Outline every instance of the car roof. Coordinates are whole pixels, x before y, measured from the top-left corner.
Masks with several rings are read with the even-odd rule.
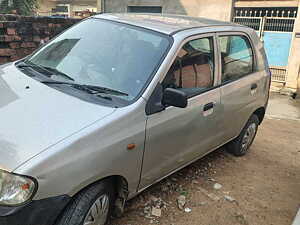
[[[170,35],[174,34],[183,30],[195,28],[207,27],[218,26],[230,26],[241,27],[241,25],[236,24],[228,22],[221,21],[215,20],[199,17],[191,17],[182,15],[164,14],[155,14],[133,13],[128,13],[108,14],[104,13],[106,14],[101,14],[93,16],[95,18],[107,19],[108,20],[125,23],[153,30]]]

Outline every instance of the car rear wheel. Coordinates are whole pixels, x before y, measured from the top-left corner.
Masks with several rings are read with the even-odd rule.
[[[254,140],[258,129],[259,123],[259,119],[254,113],[250,118],[241,132],[239,136],[229,143],[227,145],[227,150],[231,153],[236,156],[241,156],[245,155],[248,151]]]
[[[112,206],[114,201],[114,190],[113,186],[110,182],[107,181],[94,184],[84,190],[75,196],[65,210],[59,219],[56,225],[105,225],[110,217],[111,213]]]

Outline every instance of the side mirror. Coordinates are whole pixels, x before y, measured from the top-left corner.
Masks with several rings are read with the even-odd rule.
[[[188,99],[186,93],[183,92],[179,90],[171,88],[166,88],[164,91],[163,95],[162,104],[165,106],[172,106],[181,108],[185,108],[187,107]]]

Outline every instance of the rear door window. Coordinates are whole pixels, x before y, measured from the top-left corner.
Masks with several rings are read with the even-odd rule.
[[[243,77],[249,74],[253,73],[254,63],[253,50],[248,39],[244,36],[238,35],[229,35],[227,36],[220,36],[218,39],[221,53],[222,71],[222,83],[229,82]]]

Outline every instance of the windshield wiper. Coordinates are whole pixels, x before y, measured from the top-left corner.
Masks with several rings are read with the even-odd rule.
[[[112,95],[127,96],[128,96],[128,94],[120,91],[104,87],[91,85],[74,83],[70,82],[53,81],[49,80],[50,81],[42,81],[42,83],[47,84],[60,84],[69,85],[81,90],[88,92],[90,94],[94,94],[103,93]]]
[[[51,73],[53,74],[51,75],[56,75],[61,76],[69,80],[74,81],[74,79],[66,74],[54,68],[40,65],[40,67],[41,67]]]
[[[32,68],[36,68],[41,70],[47,72],[47,76],[51,76],[50,77],[54,75],[61,76],[69,80],[74,81],[74,79],[66,74],[54,68],[40,65],[33,63],[27,60],[21,62],[16,65],[19,68],[28,68],[26,67]]]
[[[43,68],[36,64],[30,62],[25,60],[25,61],[20,62],[15,65],[19,68],[29,68],[27,67],[31,68],[34,68],[43,69]]]

